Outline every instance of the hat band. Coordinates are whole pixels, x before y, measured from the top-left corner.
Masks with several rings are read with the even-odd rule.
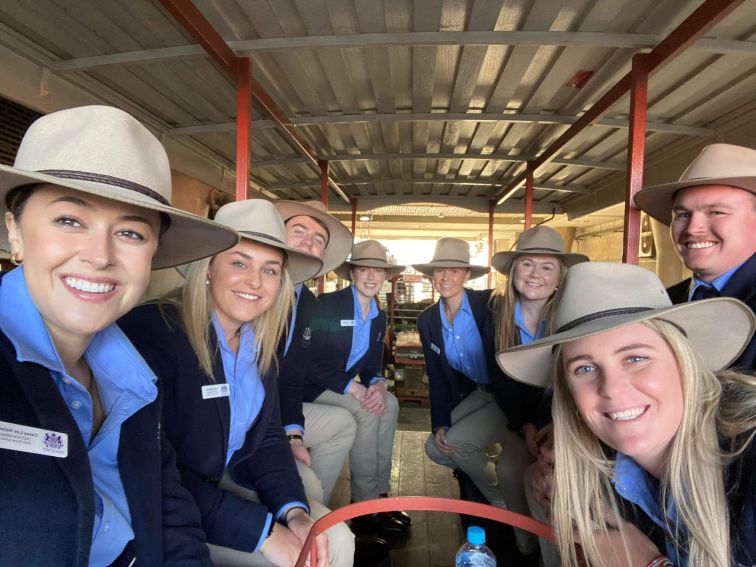
[[[522,253],[533,252],[538,251],[538,253],[550,253],[556,255],[560,255],[563,253],[562,250],[544,247],[533,247],[529,248],[525,248],[514,250],[518,253]]]
[[[433,259],[431,263],[452,262],[459,263],[463,265],[469,266],[469,260],[466,261],[457,259]]]
[[[360,258],[350,259],[348,263],[354,263],[360,261],[377,261],[385,263],[389,263],[385,258],[371,257],[358,257]]]
[[[100,183],[115,186],[136,192],[153,199],[166,206],[170,206],[170,202],[163,196],[159,193],[147,187],[137,183],[120,178],[96,173],[70,170],[54,170],[40,170],[37,172],[60,178]]]
[[[554,334],[565,332],[573,329],[583,324],[599,319],[616,315],[633,314],[641,312],[653,310],[652,308],[646,307],[637,307],[635,308],[623,308],[606,310],[584,316],[570,322],[557,329]]]
[[[272,240],[282,245],[284,245],[283,241],[275,237],[268,234],[257,232],[251,231],[247,231],[239,230],[240,234],[264,238],[268,240]]]

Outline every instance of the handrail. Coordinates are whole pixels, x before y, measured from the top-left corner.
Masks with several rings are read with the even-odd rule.
[[[480,517],[507,524],[525,530],[551,542],[555,541],[553,531],[550,526],[524,515],[485,504],[454,499],[433,497],[410,496],[406,497],[383,498],[354,503],[330,512],[315,522],[309,533],[295,567],[304,567],[309,554],[311,567],[316,565],[316,549],[314,542],[316,536],[337,524],[356,517],[373,513],[404,510],[450,512]]]

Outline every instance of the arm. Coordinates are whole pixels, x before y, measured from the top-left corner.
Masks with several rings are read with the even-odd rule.
[[[441,364],[440,355],[435,353],[431,346],[431,336],[429,320],[431,307],[422,313],[418,319],[418,329],[420,336],[424,355],[425,371],[429,379],[429,383],[431,410],[431,426],[433,431],[440,427],[444,427],[448,429],[451,425],[451,401],[449,391]]]

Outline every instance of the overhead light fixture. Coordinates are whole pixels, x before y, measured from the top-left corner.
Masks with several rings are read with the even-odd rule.
[[[366,215],[361,215],[359,218],[360,221],[370,221],[370,216]]]

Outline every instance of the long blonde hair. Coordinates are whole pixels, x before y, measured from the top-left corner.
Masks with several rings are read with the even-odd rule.
[[[497,352],[516,346],[520,344],[520,333],[515,321],[515,306],[520,294],[514,286],[514,273],[522,258],[521,255],[516,257],[511,266],[505,282],[492,293],[489,304],[495,315],[495,336]],[[547,320],[548,328],[554,302],[555,292],[548,300],[544,307],[541,318]],[[566,267],[560,256],[557,256],[560,270],[559,285],[566,274]]]
[[[730,567],[730,536],[729,515],[723,480],[723,465],[752,442],[756,431],[756,383],[753,377],[726,371],[715,374],[708,370],[677,327],[658,318],[642,322],[665,339],[675,356],[682,379],[684,406],[682,420],[670,447],[666,468],[660,481],[660,501],[666,503],[670,497],[677,508],[680,526],[667,525],[667,532],[687,554],[689,566]],[[579,542],[588,565],[606,564],[606,558],[600,557],[596,541],[596,533],[607,533],[614,528],[607,516],[621,517],[612,485],[614,459],[580,417],[564,376],[561,347],[557,347],[554,357],[554,393],[553,412],[555,443],[554,488],[552,498],[552,517],[563,564],[578,565],[577,546]],[[724,453],[719,444],[719,435],[732,439],[732,452]],[[623,550],[616,550],[619,554],[607,564],[621,564]],[[625,558],[629,558],[627,540],[623,537]]]
[[[181,318],[185,332],[197,356],[201,369],[213,381],[213,360],[216,353],[211,350],[210,339],[211,318],[214,307],[210,287],[207,283],[208,272],[213,259],[198,260],[189,265],[184,285],[174,299],[180,306]],[[288,331],[288,314],[293,304],[293,287],[286,268],[285,258],[281,274],[280,288],[272,306],[251,323],[255,331],[257,354],[257,368],[260,375],[265,375],[273,364],[277,364],[276,350],[282,336]]]

